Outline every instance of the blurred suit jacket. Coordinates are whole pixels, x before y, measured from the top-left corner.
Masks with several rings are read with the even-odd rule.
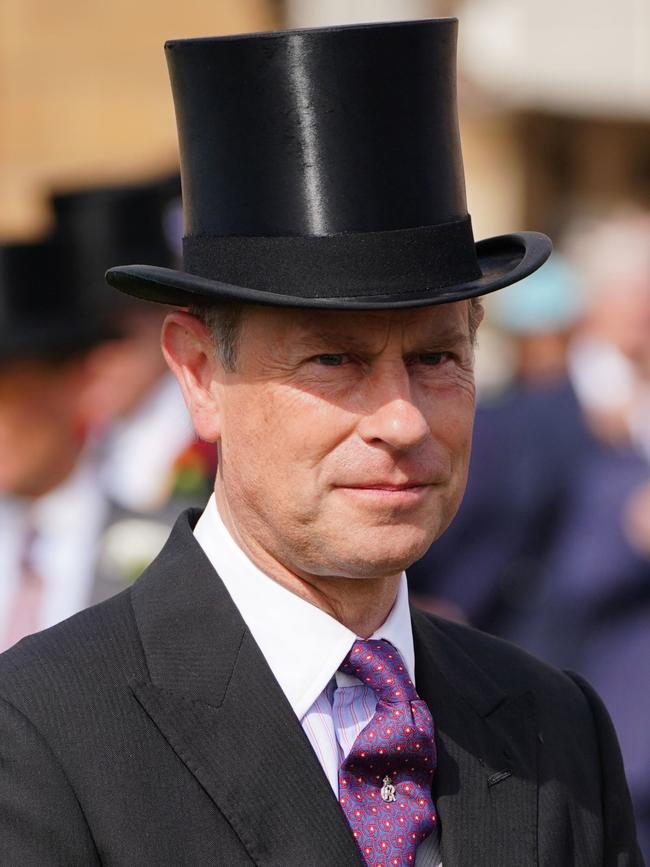
[[[0,864],[25,867],[109,865],[267,865],[275,867],[327,867],[362,863],[341,809],[299,723],[227,593],[192,534],[198,513],[183,513],[159,557],[131,589],[13,647],[0,658]],[[619,750],[606,711],[588,685],[548,667],[507,644],[467,628],[413,612],[418,692],[431,708],[437,728],[438,767],[433,789],[440,817],[443,867],[641,865]]]

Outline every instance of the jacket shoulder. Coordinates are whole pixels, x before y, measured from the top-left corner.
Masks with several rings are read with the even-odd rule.
[[[448,639],[454,643],[476,665],[502,689],[509,692],[525,691],[540,692],[544,694],[572,695],[583,705],[584,699],[580,698],[582,687],[576,689],[576,680],[571,673],[560,670],[536,657],[517,645],[467,625],[443,619],[434,615],[418,612],[419,616],[423,617]]]
[[[428,624],[423,628],[416,628],[418,633],[436,637],[437,647],[433,651],[444,658],[439,662],[447,679],[462,694],[471,701],[481,714],[487,714],[494,709],[508,696],[527,696],[536,717],[540,733],[552,740],[564,738],[567,744],[582,736],[595,745],[599,735],[599,729],[607,715],[603,708],[604,716],[594,713],[594,691],[583,680],[573,673],[561,670],[537,658],[518,646],[469,626],[420,612],[414,612],[414,625],[418,622]],[[603,743],[611,743],[618,753],[618,744],[611,727]]]

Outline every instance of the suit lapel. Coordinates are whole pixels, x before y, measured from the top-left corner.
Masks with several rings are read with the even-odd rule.
[[[533,703],[528,693],[507,696],[443,630],[421,613],[412,612],[416,653],[416,680],[419,695],[429,704],[435,721],[438,765],[434,782],[434,793],[440,821],[443,864],[447,867],[478,867],[485,864],[497,864],[501,867],[530,867],[537,864],[537,738]]]
[[[358,850],[337,801],[302,728],[223,585],[193,537],[187,513],[181,517],[160,557],[132,590],[133,605],[151,680],[131,684],[134,694],[151,719],[236,832],[251,859],[259,865],[301,865],[307,863],[305,852],[308,845],[308,863],[315,866],[360,864]]]

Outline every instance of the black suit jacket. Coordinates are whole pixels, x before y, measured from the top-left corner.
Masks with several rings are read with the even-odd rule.
[[[46,632],[25,640],[0,658],[0,863],[5,867],[176,865],[267,865],[271,867],[329,867],[362,863],[344,816],[299,723],[233,603],[191,533],[192,515],[182,515],[161,555],[132,588]],[[605,710],[587,685],[540,663],[515,648],[481,633],[413,612],[417,685],[436,721],[439,764],[433,788],[441,823],[444,867],[519,867],[573,865],[616,867],[641,864],[617,742]]]

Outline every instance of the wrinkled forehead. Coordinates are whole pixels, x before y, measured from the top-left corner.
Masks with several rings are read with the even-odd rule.
[[[249,307],[245,314],[245,330],[254,340],[262,336],[269,340],[276,340],[320,344],[324,339],[360,343],[372,343],[378,340],[385,341],[387,334],[398,333],[413,340],[428,339],[442,339],[448,336],[460,337],[469,336],[469,301],[464,300],[452,303],[415,308],[369,311],[347,310],[318,310],[294,308]]]

